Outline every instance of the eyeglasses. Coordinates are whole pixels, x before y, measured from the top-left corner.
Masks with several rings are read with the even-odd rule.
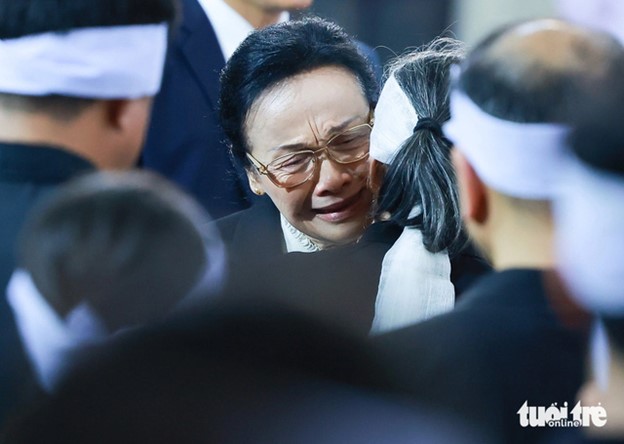
[[[327,157],[338,164],[351,164],[366,159],[369,154],[369,148],[370,136],[374,122],[371,116],[369,123],[361,124],[350,128],[334,136],[323,146],[314,150],[303,150],[284,155],[277,158],[265,165],[247,152],[247,156],[254,165],[259,174],[265,175],[277,186],[281,188],[291,188],[302,184],[312,178],[315,173],[318,158],[323,152],[327,152]]]

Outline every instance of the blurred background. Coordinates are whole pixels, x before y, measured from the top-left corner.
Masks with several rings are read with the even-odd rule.
[[[315,0],[311,11],[317,15],[334,20],[359,39],[378,49],[378,53],[384,62],[408,48],[419,46],[441,35],[455,36],[469,44],[473,44],[490,31],[503,24],[515,20],[558,15],[562,3],[570,3],[569,7],[575,9],[574,3],[600,3],[600,0],[337,0]]]

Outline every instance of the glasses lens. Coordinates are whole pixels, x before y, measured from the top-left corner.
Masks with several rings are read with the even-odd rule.
[[[348,163],[360,160],[367,156],[369,149],[371,127],[365,124],[354,127],[336,136],[329,141],[328,147],[331,151],[331,155],[334,160],[343,163]]]
[[[267,167],[268,172],[277,183],[286,187],[298,185],[308,179],[314,168],[315,154],[311,151],[301,151],[294,153],[279,157],[270,163]]]

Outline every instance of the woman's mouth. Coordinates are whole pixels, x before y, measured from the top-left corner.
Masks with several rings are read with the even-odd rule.
[[[314,209],[313,210],[320,219],[328,222],[337,223],[347,220],[361,213],[360,205],[362,200],[363,190],[361,190],[353,196],[347,198],[323,207]]]

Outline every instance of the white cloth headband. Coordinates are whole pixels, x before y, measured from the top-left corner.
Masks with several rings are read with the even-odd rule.
[[[78,29],[63,33],[44,33],[12,39],[0,40],[0,92],[36,96],[54,94],[98,99],[135,98],[155,95],[160,88],[167,44],[167,24],[162,24],[140,25],[90,28]]]
[[[98,317],[85,303],[79,305],[68,314],[65,319],[61,319],[41,295],[28,272],[18,269],[13,273],[7,289],[8,301],[12,309],[23,343],[36,374],[43,388],[50,392],[55,386],[63,372],[71,361],[71,356],[81,346],[98,343],[106,338],[108,334]]]
[[[451,93],[450,99],[451,119],[442,126],[445,134],[466,157],[481,179],[494,190],[510,196],[525,199],[551,199],[557,191],[557,172],[563,159],[566,147],[565,140],[569,131],[568,127],[558,124],[536,123],[519,123],[500,119],[484,112],[463,93],[455,89]]]
[[[375,111],[375,124],[371,133],[370,148],[370,157],[388,165],[406,141],[413,133],[413,129],[418,121],[418,117],[411,102],[398,83],[394,75],[391,75],[386,82],[380,95]]]
[[[621,283],[624,272],[624,262],[622,258],[622,246],[624,242],[624,178],[615,174],[597,171],[583,164],[576,158],[570,158],[566,163],[561,174],[561,193],[554,206],[558,262],[562,276],[573,294],[580,304],[593,311],[618,316],[624,315],[624,288]]]

